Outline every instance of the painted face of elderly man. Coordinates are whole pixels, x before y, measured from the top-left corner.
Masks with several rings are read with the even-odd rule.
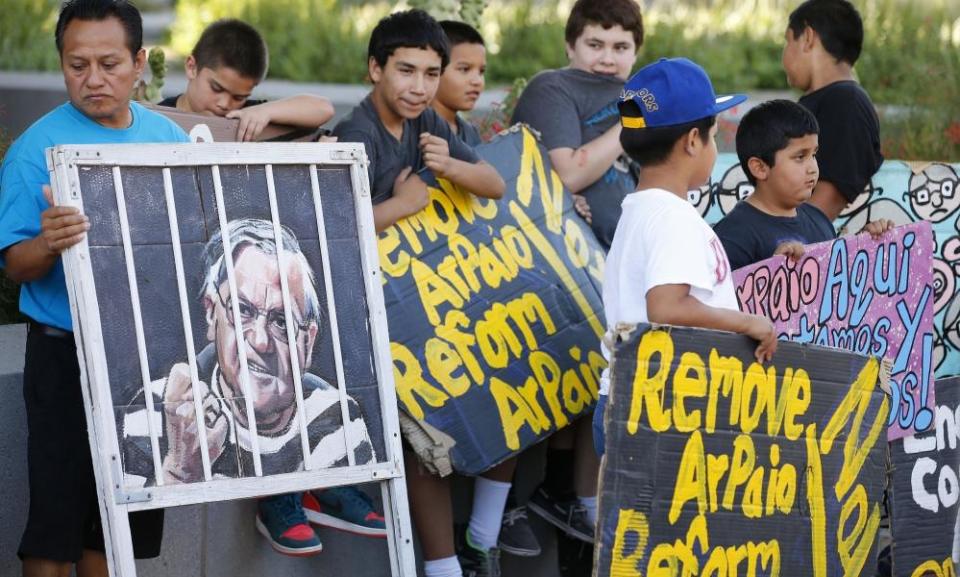
[[[245,354],[258,433],[264,435],[276,434],[287,428],[296,410],[294,372],[304,373],[311,362],[312,352],[319,328],[319,306],[313,273],[291,232],[283,227],[281,236],[285,251],[286,280],[281,276],[272,222],[245,218],[229,224],[236,294],[231,297],[222,240],[219,234],[209,241],[204,257],[208,269],[203,298],[207,324],[207,339],[216,344],[218,363],[217,377],[221,395],[231,406],[232,411],[242,426],[249,427],[244,397],[241,351]],[[284,281],[289,295],[290,308],[285,314],[283,297]],[[234,297],[239,313],[240,331],[235,321]]]

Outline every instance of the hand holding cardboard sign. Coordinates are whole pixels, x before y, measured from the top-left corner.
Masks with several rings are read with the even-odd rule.
[[[189,366],[183,362],[174,365],[167,380],[164,395],[164,412],[168,445],[168,450],[163,460],[163,473],[167,482],[192,482],[204,480],[200,442],[194,406],[194,394]],[[214,463],[224,450],[228,424],[219,401],[202,380],[198,386],[203,405],[204,422],[210,462]]]

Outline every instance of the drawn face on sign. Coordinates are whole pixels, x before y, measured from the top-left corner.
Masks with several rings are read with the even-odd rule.
[[[905,196],[909,197],[911,207],[915,215],[925,220],[935,223],[942,222],[955,213],[960,206],[960,198],[957,190],[959,177],[950,165],[938,163],[933,163],[920,173],[912,176],[909,182],[909,189]]]
[[[747,179],[739,162],[726,171],[720,183],[717,192],[717,200],[724,215],[728,214],[738,202],[746,198],[753,193],[755,187]]]
[[[708,180],[708,182],[701,186],[692,190],[688,191],[687,195],[688,201],[696,207],[701,216],[705,217],[712,204],[714,184]]]
[[[224,391],[238,398],[244,397],[241,382],[241,364],[238,351],[237,332],[242,335],[241,345],[246,355],[254,408],[259,431],[266,434],[286,428],[296,406],[291,348],[296,353],[301,376],[311,363],[311,355],[318,328],[316,295],[312,273],[301,253],[291,254],[287,247],[287,284],[290,300],[292,326],[288,324],[284,309],[281,280],[273,239],[243,240],[243,230],[234,229],[234,274],[237,290],[236,297],[242,329],[236,330],[232,299],[222,260],[209,272],[204,304],[208,324],[207,339],[216,344],[221,381]],[[242,403],[237,403],[236,410],[241,422],[247,423]],[[221,242],[218,235],[211,242]],[[292,327],[293,340],[288,337]]]

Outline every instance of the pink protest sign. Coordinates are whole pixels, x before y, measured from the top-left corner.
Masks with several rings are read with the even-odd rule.
[[[934,283],[932,271],[934,242],[930,223],[922,222],[893,229],[877,241],[864,234],[808,246],[805,255],[795,263],[779,256],[733,271],[741,310],[764,315],[773,320],[781,339],[828,346],[888,358],[893,364],[890,386],[893,401],[888,422],[888,440],[931,429],[935,410],[933,376],[935,349],[943,344],[935,342],[933,326]]]

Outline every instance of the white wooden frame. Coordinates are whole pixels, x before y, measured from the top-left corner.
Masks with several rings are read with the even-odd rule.
[[[349,166],[360,245],[360,256],[368,309],[385,449],[385,462],[357,466],[348,445],[348,466],[310,471],[303,410],[298,411],[305,471],[269,476],[270,482],[265,484],[255,444],[255,477],[217,480],[211,479],[209,456],[202,450],[204,481],[164,486],[152,416],[148,420],[157,486],[134,490],[125,487],[96,289],[87,239],[65,252],[63,258],[74,325],[88,427],[111,576],[128,577],[136,575],[128,516],[132,511],[255,497],[325,487],[377,481],[381,482],[392,576],[416,576],[396,399],[367,170],[368,161],[362,145],[347,143],[280,143],[260,144],[214,143],[57,146],[46,151],[55,203],[84,209],[79,173],[80,166],[99,166],[112,168],[118,201],[143,380],[150,384],[131,252],[124,194],[120,175],[124,167],[160,167],[162,171],[185,331],[194,332],[185,304],[187,298],[179,236],[169,168],[179,166],[211,166],[221,228],[226,231],[218,167],[234,165],[265,165],[275,234],[279,237],[279,219],[272,165],[305,165],[309,167],[325,282],[328,304],[343,423],[348,423],[348,407],[321,198],[317,170],[323,166]],[[198,383],[196,358],[191,335],[185,335],[192,382]],[[236,292],[229,249],[224,254],[232,295]],[[290,330],[289,291],[282,281],[283,300]],[[303,401],[298,369],[294,370],[298,403]],[[236,299],[232,299],[235,326],[241,327]],[[247,362],[241,348],[241,373],[247,373]],[[281,271],[285,265],[282,251],[277,251]],[[203,422],[199,403],[195,403],[199,423]],[[229,235],[223,234],[225,248],[229,247]],[[146,403],[153,404],[148,390]],[[298,361],[292,352],[294,369]]]

